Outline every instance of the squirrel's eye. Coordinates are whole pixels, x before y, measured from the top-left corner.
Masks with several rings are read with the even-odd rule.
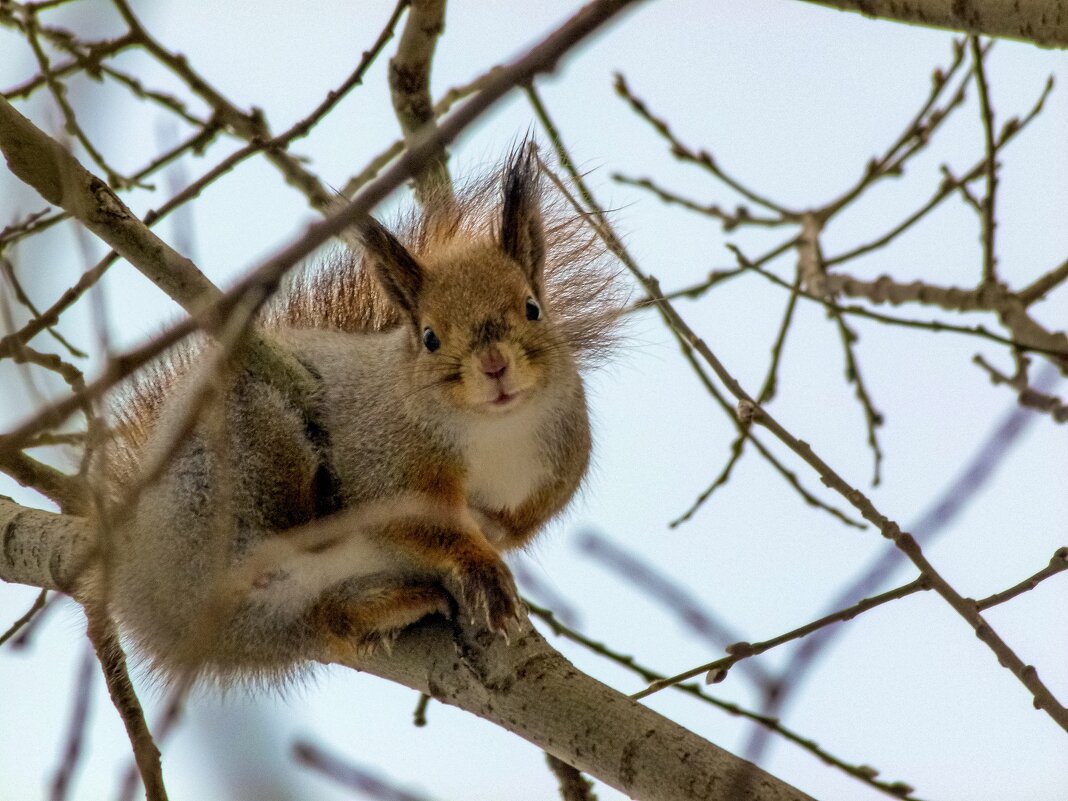
[[[438,337],[431,328],[428,327],[423,330],[422,340],[424,345],[429,352],[435,352],[440,348],[441,343]]]
[[[527,319],[531,321],[538,321],[541,317],[541,309],[536,300],[532,298],[527,298],[525,309]]]

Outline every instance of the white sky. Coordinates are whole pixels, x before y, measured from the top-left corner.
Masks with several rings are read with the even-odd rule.
[[[732,262],[725,241],[754,254],[778,239],[759,232],[732,232],[611,181],[613,172],[652,177],[690,197],[731,207],[737,199],[693,168],[683,167],[611,91],[615,70],[692,146],[708,148],[736,177],[790,206],[816,205],[851,185],[867,160],[891,142],[926,95],[931,68],[949,62],[951,34],[878,22],[791,0],[647,3],[566,61],[560,74],[537,84],[569,145],[643,266],[671,290]],[[829,596],[884,547],[878,533],[848,529],[807,506],[751,452],[711,503],[677,531],[666,527],[719,472],[735,432],[683,363],[669,334],[649,316],[634,320],[619,358],[590,381],[597,440],[595,472],[570,516],[545,536],[526,565],[580,611],[582,630],[670,674],[721,655],[691,638],[665,609],[576,551],[574,535],[591,528],[652,562],[752,640],[773,636],[819,615]],[[784,722],[847,761],[870,764],[934,801],[1057,800],[1068,796],[1068,760],[1063,731],[1031,707],[1027,693],[937,596],[926,594],[888,605],[852,623],[785,714]],[[201,698],[165,751],[164,769],[171,798],[344,798],[353,796],[286,763],[293,738],[303,736],[434,799],[552,799],[553,780],[534,747],[465,713],[432,704],[427,729],[411,727],[416,694],[373,678],[325,670],[283,699]],[[221,4],[140,3],[145,24],[239,105],[262,107],[276,132],[304,114],[347,74],[388,16],[393,2],[241,2]],[[858,320],[858,359],[883,414],[884,484],[871,494],[879,508],[904,525],[918,518],[1012,405],[1008,390],[993,387],[969,360],[978,351],[1008,370],[1007,353],[974,339],[893,329]],[[1068,538],[1067,429],[1039,418],[1007,457],[986,491],[927,553],[963,594],[982,598],[1039,569]],[[42,799],[60,756],[82,645],[78,612],[68,605],[47,620],[30,651],[0,656],[0,799]],[[1068,98],[1058,87],[1044,115],[1003,155],[998,235],[1001,275],[1018,287],[1060,262],[1068,251],[1064,214],[1068,199]],[[866,488],[872,468],[861,413],[844,381],[837,334],[820,309],[802,303],[787,349],[773,413],[852,482]],[[258,159],[211,187],[191,211],[197,264],[223,285],[300,233],[312,213],[266,162]],[[519,52],[569,14],[577,3],[500,4],[452,1],[433,76],[435,97]],[[975,92],[904,179],[884,184],[827,231],[824,248],[832,253],[871,238],[913,210],[937,186],[939,163],[968,167],[983,153]],[[678,309],[749,389],[758,389],[786,296],[753,276]],[[978,225],[973,211],[955,199],[894,246],[851,267],[860,276],[925,277],[939,284],[973,284],[980,271]],[[362,87],[296,148],[335,187],[396,138],[381,58]],[[1068,699],[1068,582],[1058,577],[988,617],[1062,700]],[[70,90],[89,98],[81,121],[119,169],[137,168],[155,153],[159,115],[81,79]],[[1064,54],[1001,41],[987,62],[998,123],[1029,109],[1049,72],[1068,80]],[[112,798],[129,753],[125,733],[98,680],[86,748],[72,798]],[[116,341],[138,343],[177,312],[173,304],[124,263],[104,283]],[[774,741],[765,767],[819,799],[849,801],[884,797],[786,742]],[[453,174],[491,164],[534,120],[522,96],[514,95],[464,138],[453,153]],[[69,227],[48,243],[26,245],[15,255],[36,299],[48,304],[87,264]],[[708,706],[665,691],[649,704],[725,748],[742,749],[750,728]],[[9,87],[34,72],[32,55],[17,37],[0,30],[0,87]],[[552,641],[583,669],[628,693],[641,688],[638,678],[561,640]],[[0,425],[8,427],[28,413],[28,395],[17,373],[0,364]],[[96,35],[121,30],[108,3],[86,0],[64,24]],[[44,204],[5,175],[0,176],[0,225]],[[34,590],[0,585],[0,629],[30,605]],[[118,61],[153,87],[181,87],[136,52]],[[757,703],[752,687],[738,671],[713,692],[744,705]],[[1046,325],[1063,330],[1068,301],[1063,290],[1038,310]],[[184,160],[185,173],[196,178],[235,147],[225,139],[204,158]],[[58,116],[44,94],[26,107],[38,124],[55,131]],[[64,320],[63,330],[83,343],[94,339],[85,310]],[[138,192],[128,201],[141,214],[168,196],[162,179],[159,193]],[[41,500],[0,476],[0,492],[32,505]],[[240,789],[220,791],[223,767],[241,774]],[[819,491],[818,479],[787,455],[806,487]],[[770,668],[784,663],[788,648],[763,657]],[[601,799],[623,797],[599,784]],[[155,229],[174,242],[171,224]],[[106,251],[92,240],[93,260]]]

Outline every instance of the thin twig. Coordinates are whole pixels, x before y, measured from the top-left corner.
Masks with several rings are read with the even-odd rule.
[[[612,570],[632,586],[644,592],[674,614],[683,626],[714,647],[723,647],[740,639],[739,635],[726,622],[719,619],[678,583],[654,569],[650,564],[626,552],[622,547],[591,531],[584,531],[575,538],[575,546],[585,555]],[[765,690],[773,683],[770,674],[757,663],[746,663],[747,676],[759,687]]]
[[[2,634],[0,634],[0,647],[19,632],[22,628],[28,624],[34,617],[45,605],[48,595],[48,590],[41,590],[31,607],[19,618]]]
[[[1003,384],[1012,387],[1018,393],[1018,401],[1021,406],[1037,410],[1049,415],[1051,419],[1058,423],[1068,423],[1068,404],[1055,396],[1038,391],[1029,385],[1025,373],[1013,378],[994,367],[980,355],[976,355],[972,360],[987,372],[992,383],[996,385]]]
[[[671,154],[680,160],[694,164],[709,172],[712,176],[755,204],[762,206],[782,218],[796,221],[799,215],[765,196],[750,189],[725,172],[711,155],[705,150],[695,152],[681,142],[674,134],[666,121],[653,114],[644,102],[633,94],[621,73],[616,73],[614,84],[617,94],[624,99],[635,113],[649,124],[669,144]]]
[[[984,134],[986,190],[981,202],[983,264],[981,286],[988,286],[997,282],[995,242],[996,216],[995,207],[997,185],[997,147],[994,129],[994,114],[989,100],[988,85],[984,70],[984,56],[979,36],[968,36],[978,94]]]
[[[836,255],[825,258],[825,264],[829,267],[846,262],[886,246],[900,235],[924,218],[946,199],[954,194],[960,185],[969,183],[984,175],[988,161],[984,157],[955,180],[947,173],[938,189],[920,208],[886,233],[872,241]],[[1053,87],[1053,80],[1050,76],[1035,103],[1023,118],[1012,118],[1003,126],[996,144],[996,150],[1000,151],[1034,120],[1040,114]]]

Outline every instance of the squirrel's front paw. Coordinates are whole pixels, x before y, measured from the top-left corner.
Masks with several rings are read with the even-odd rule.
[[[519,600],[513,577],[505,564],[500,559],[470,565],[458,571],[463,610],[474,620],[484,616],[490,631],[507,636],[509,625],[520,618],[522,606]]]

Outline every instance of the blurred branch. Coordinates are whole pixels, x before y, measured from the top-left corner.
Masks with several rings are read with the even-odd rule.
[[[64,801],[68,796],[74,773],[79,765],[85,749],[85,737],[92,695],[93,669],[94,661],[92,651],[86,648],[78,670],[75,686],[74,697],[70,712],[70,719],[62,757],[53,777],[50,789],[49,801]]]
[[[73,109],[66,99],[66,88],[52,73],[50,64],[38,40],[36,19],[32,14],[24,14],[24,31],[43,75],[47,86],[64,119],[66,133],[78,141],[90,158],[106,175],[110,186],[114,188],[132,188],[135,184],[112,168],[86,135],[78,123]]]
[[[84,486],[78,479],[30,457],[18,450],[0,452],[0,471],[8,475],[22,486],[32,488],[51,500],[65,513],[77,515],[85,513],[86,499]]]
[[[174,251],[153,233],[131,212],[105,183],[91,174],[57,142],[45,134],[17,111],[5,100],[0,97],[0,147],[12,173],[39,192],[50,203],[62,207],[137,267],[152,281],[189,311],[219,296],[219,291],[192,262]]]
[[[328,752],[307,740],[298,740],[293,744],[292,751],[293,757],[297,764],[321,774],[336,783],[367,798],[377,801],[428,801],[426,796],[418,795],[402,790],[372,773],[369,769],[361,767]]]
[[[28,296],[16,274],[14,266],[9,259],[0,256],[0,268],[9,282],[17,301],[29,311],[34,320],[40,320],[42,316],[40,311]],[[87,354],[70,343],[52,326],[41,324],[44,329],[75,358],[87,358]]]
[[[931,505],[911,525],[912,533],[922,544],[929,545],[958,518],[989,484],[999,466],[1003,464],[1010,447],[1021,440],[1023,434],[1035,420],[1035,415],[1018,407],[1011,409],[986,437],[975,453],[942,490]],[[778,717],[792,695],[796,695],[803,679],[812,671],[819,658],[829,652],[830,643],[846,631],[844,627],[828,627],[815,632],[799,642],[782,670],[777,693],[765,698],[761,713]],[[855,603],[876,591],[905,560],[904,553],[889,544],[872,563],[836,592],[824,608],[828,614]],[[768,740],[763,729],[755,728],[745,753],[748,758],[758,761],[764,745]],[[1052,379],[1055,371],[1049,366],[1039,380]]]

